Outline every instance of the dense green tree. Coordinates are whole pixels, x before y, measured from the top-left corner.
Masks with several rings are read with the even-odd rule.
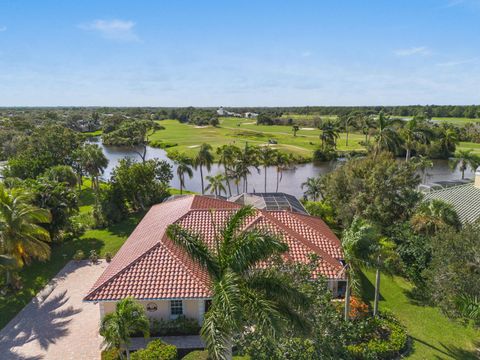
[[[172,241],[186,251],[188,255],[208,273],[211,280],[212,304],[205,317],[201,332],[210,356],[214,359],[231,359],[233,337],[244,332],[247,327],[256,327],[267,333],[274,332],[287,324],[295,325],[302,329],[308,326],[308,321],[302,317],[299,311],[307,306],[309,300],[299,290],[292,286],[286,274],[257,268],[258,264],[271,258],[283,254],[288,248],[278,237],[263,229],[255,228],[245,230],[243,225],[247,219],[255,214],[253,207],[244,207],[233,214],[219,232],[216,238],[216,250],[208,248],[201,234],[194,233],[175,224],[171,225],[167,228],[167,234]]]
[[[8,160],[8,166],[5,176],[16,177],[23,179],[30,178],[34,178],[45,172],[47,169],[56,165],[72,165],[74,160],[73,157],[74,151],[80,146],[81,141],[77,133],[60,125],[48,125],[42,126],[35,129],[30,136],[26,137],[19,147],[17,154]]]
[[[480,234],[476,226],[477,225],[467,224],[459,231],[453,228],[438,232],[432,241],[432,259],[429,268],[426,272],[428,288],[429,288],[432,301],[437,305],[448,315],[454,317],[461,317],[465,315],[465,309],[460,303],[463,296],[471,299],[480,297]],[[480,324],[477,319],[477,324]]]
[[[300,128],[298,125],[294,125],[292,126],[293,136],[295,137],[297,136],[297,132],[301,129]]]
[[[120,355],[123,359],[123,352],[126,351],[126,358],[130,360],[130,355],[129,346],[131,342],[131,337],[137,333],[142,333],[145,337],[149,337],[149,321],[145,313],[144,307],[132,298],[126,298],[117,302],[115,311],[104,316],[101,322],[100,329],[100,334],[104,339],[104,344],[106,345],[106,349],[116,349],[120,350]]]
[[[350,160],[330,173],[323,176],[322,187],[323,196],[334,208],[336,213],[344,226],[348,227],[355,216],[360,216],[384,228],[396,223],[408,219],[415,206],[421,197],[415,189],[421,180],[416,173],[415,166],[409,162],[400,163],[396,161],[392,154],[383,152],[364,158],[355,158]]]
[[[77,183],[77,177],[72,167],[65,165],[58,165],[48,169],[43,176],[49,180],[64,183],[71,187],[75,187]]]
[[[171,165],[163,160],[147,160],[141,163],[135,162],[130,159],[122,159],[112,173],[112,177],[111,182],[113,187],[118,189],[124,200],[133,211],[145,210],[150,206],[164,200],[169,194],[168,190],[169,182],[173,177]]]

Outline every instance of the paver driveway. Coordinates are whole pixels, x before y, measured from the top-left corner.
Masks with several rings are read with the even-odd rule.
[[[82,303],[83,297],[106,267],[106,263],[102,262],[96,265],[91,265],[86,261],[78,263],[71,261],[57,275],[54,280],[56,285],[53,291],[48,295],[48,287],[29,303],[5,328],[0,331],[0,359],[10,360],[32,360],[43,359],[47,360],[88,359],[99,359],[102,339],[98,334],[99,322],[99,306],[92,303]]]

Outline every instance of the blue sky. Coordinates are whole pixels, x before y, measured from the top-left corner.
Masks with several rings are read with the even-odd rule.
[[[467,104],[480,103],[480,0],[310,1],[265,0],[183,1],[98,1],[0,0],[0,106],[95,105],[126,106],[256,106],[335,105]]]

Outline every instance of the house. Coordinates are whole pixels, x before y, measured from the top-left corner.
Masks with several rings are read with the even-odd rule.
[[[256,118],[258,115],[258,113],[250,112],[246,112],[244,115],[245,118]]]
[[[166,235],[166,227],[174,222],[184,227],[201,233],[208,245],[212,246],[215,233],[231,214],[243,206],[234,202],[210,197],[195,195],[187,195],[173,198],[163,203],[153,206],[136,228],[85,297],[84,301],[99,303],[101,316],[113,311],[117,301],[129,296],[136,298],[144,306],[150,318],[172,319],[180,315],[196,319],[201,324],[211,298],[210,282],[206,272],[190,259],[185,252],[175,245]],[[335,296],[343,295],[345,287],[343,264],[343,254],[340,242],[328,226],[320,219],[298,211],[276,209],[272,210],[260,208],[245,227],[265,227],[282,237],[290,248],[284,259],[293,261],[307,263],[311,254],[317,254],[320,258],[318,268],[312,272],[312,277],[325,276],[328,280],[329,286]]]
[[[480,219],[480,167],[476,170],[474,182],[447,187],[436,190],[432,190],[424,195],[425,200],[430,200],[435,199],[442,200],[453,205],[462,223],[472,223]]]

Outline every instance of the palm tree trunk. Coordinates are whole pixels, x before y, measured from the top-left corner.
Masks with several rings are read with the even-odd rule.
[[[237,195],[239,195],[240,191],[239,189],[239,185],[240,179],[238,178],[236,182]]]
[[[380,290],[380,276],[381,276],[379,268],[378,270],[377,268],[376,273],[375,291],[374,306],[373,315],[376,316],[378,315],[379,300]]]
[[[126,356],[127,360],[131,359],[130,358],[130,352],[128,348],[128,346],[125,347],[126,352]]]
[[[276,180],[276,192],[278,192],[279,184],[279,171],[277,167]]]
[[[348,146],[348,142],[349,136],[348,125],[346,128],[346,146]]]
[[[203,171],[202,165],[200,165],[200,172],[201,178],[201,182],[202,196],[204,193],[204,186]]]
[[[224,165],[224,172],[225,178],[227,185],[230,198],[232,195],[231,188],[229,180],[227,168]]]
[[[180,194],[182,194],[183,188],[183,176],[181,175],[179,179],[180,181]]]
[[[410,161],[409,160],[411,156],[411,152],[410,148],[407,148],[406,151],[406,161]]]
[[[350,308],[350,298],[351,294],[350,283],[348,276],[347,278],[347,282],[346,286],[345,299],[344,316],[344,320],[347,321],[349,320]]]

